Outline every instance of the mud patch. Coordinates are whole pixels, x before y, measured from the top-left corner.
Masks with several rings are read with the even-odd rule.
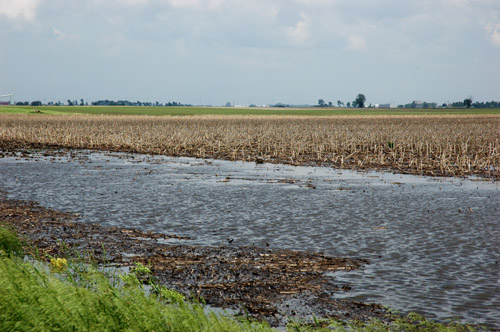
[[[254,247],[230,247],[196,246],[180,244],[168,244],[170,240],[180,241],[189,238],[124,228],[108,228],[97,225],[78,222],[78,216],[42,207],[35,202],[8,199],[4,193],[0,193],[0,220],[14,227],[17,232],[25,237],[32,246],[47,254],[54,256],[62,255],[68,247],[81,252],[88,252],[98,261],[122,267],[129,266],[136,262],[150,265],[153,273],[164,285],[190,296],[201,297],[210,305],[235,309],[258,319],[264,319],[274,326],[284,325],[289,318],[306,319],[313,314],[320,318],[333,317],[344,320],[351,319],[365,320],[376,317],[383,319],[386,312],[381,306],[349,300],[335,300],[335,292],[348,292],[349,286],[337,284],[332,276],[327,276],[325,272],[346,271],[357,269],[369,261],[361,259],[337,258],[317,253],[311,253],[288,250],[272,250]]]

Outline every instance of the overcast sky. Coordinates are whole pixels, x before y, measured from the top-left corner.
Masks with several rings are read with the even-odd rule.
[[[321,98],[332,103],[353,101],[358,93],[364,93],[368,103],[406,103],[415,100],[443,103],[473,96],[476,101],[500,100],[500,0],[0,0],[0,94],[13,93],[16,101],[49,101],[117,99],[221,105],[229,101],[238,104],[267,104],[271,103],[314,104]]]

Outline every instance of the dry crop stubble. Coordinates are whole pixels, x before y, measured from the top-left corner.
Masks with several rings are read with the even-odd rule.
[[[345,168],[374,169],[382,168],[417,174],[461,176],[474,174],[489,177],[498,177],[500,165],[500,115],[465,116],[375,116],[321,117],[281,116],[202,116],[180,117],[116,116],[62,116],[5,114],[0,117],[0,144],[29,147],[46,145],[51,146],[185,156],[234,160],[281,162],[296,164],[309,164],[330,165]]]

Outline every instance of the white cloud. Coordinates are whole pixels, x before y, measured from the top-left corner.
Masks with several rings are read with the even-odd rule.
[[[194,9],[198,10],[203,9],[216,9],[221,8],[227,5],[233,5],[240,1],[222,0],[167,0],[171,7],[182,9]]]
[[[169,3],[172,7],[176,8],[201,9],[203,4],[201,0],[168,0]]]
[[[60,30],[55,27],[52,27],[52,30],[55,36],[59,39],[64,40],[77,41],[81,38],[77,35],[73,34],[69,34],[64,32]]]
[[[304,5],[309,6],[318,6],[322,7],[323,6],[330,6],[336,3],[338,1],[336,0],[294,0],[294,2]]]
[[[489,35],[490,40],[492,44],[498,47],[500,47],[500,23],[496,23],[498,24],[491,24],[486,28]]]
[[[120,7],[127,6],[137,6],[144,5],[150,3],[150,0],[86,0],[87,3],[90,3],[94,6],[99,7],[108,5],[117,6],[122,6]]]
[[[491,43],[495,46],[500,46],[500,6],[498,11],[492,11],[487,17],[483,18],[481,23],[483,27],[487,37]]]
[[[136,6],[143,5],[149,2],[147,1],[149,0],[121,0],[120,3],[121,4],[123,4],[131,6]]]
[[[84,70],[72,64],[89,56],[98,71],[112,73],[119,67],[109,68],[108,63],[117,63],[142,68],[137,83],[144,73],[169,72],[186,72],[195,77],[200,72],[192,68],[205,68],[205,72],[230,77],[238,72],[238,77],[258,76],[265,80],[276,77],[283,81],[283,90],[297,88],[290,83],[294,77],[301,77],[326,69],[331,75],[351,75],[345,68],[355,67],[357,71],[376,76],[384,69],[384,75],[426,75],[430,73],[444,79],[459,68],[473,67],[479,72],[483,67],[497,67],[498,57],[500,46],[500,0],[257,0],[0,0],[0,39],[12,47],[0,48],[0,53],[14,69],[24,65],[33,70],[44,54],[43,47],[52,47],[67,43],[63,49],[82,56],[53,55],[49,60],[63,68],[70,66],[86,74]],[[498,71],[488,71],[489,85],[480,88],[487,94],[498,84]],[[352,88],[357,92],[359,81],[338,88],[339,94]],[[215,96],[223,93],[209,85],[200,89]],[[318,85],[311,88],[313,98],[326,84],[318,79]],[[407,86],[425,90],[426,85],[417,85],[410,81]],[[394,94],[405,94],[400,86],[395,83]],[[69,88],[61,82],[61,91]],[[362,62],[365,66],[357,66],[354,61]],[[19,81],[20,89],[24,89],[24,82]],[[227,88],[237,90],[230,83]],[[417,64],[422,69],[416,74]]]
[[[289,27],[286,28],[286,33],[289,40],[293,43],[297,45],[302,45],[306,43],[310,38],[310,34],[309,29],[310,21],[309,17],[304,14],[301,14],[301,19],[297,22],[295,26]]]
[[[243,15],[251,18],[254,15],[265,17],[275,17],[282,5],[275,1],[257,0],[247,1],[249,0],[166,0],[170,7],[175,9],[194,10],[200,11],[205,10],[224,10],[227,16],[238,15]]]
[[[38,0],[0,0],[0,16],[3,16],[13,20],[18,19],[23,19],[28,21],[32,21],[36,15],[36,10],[38,5],[40,1]]]

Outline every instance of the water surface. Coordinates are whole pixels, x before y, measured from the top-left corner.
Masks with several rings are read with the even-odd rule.
[[[370,259],[371,264],[358,271],[332,274],[338,281],[352,285],[352,291],[335,295],[370,302],[380,303],[405,312],[415,311],[441,320],[455,316],[461,316],[464,322],[479,323],[500,327],[500,183],[448,178],[436,178],[373,172],[356,172],[323,167],[303,167],[252,163],[93,152],[73,153],[63,157],[11,158],[0,159],[0,186],[13,198],[38,201],[41,205],[82,214],[82,222],[91,222],[109,226],[130,227],[192,237],[188,244],[241,246],[251,245],[325,253],[334,256],[345,256]]]

